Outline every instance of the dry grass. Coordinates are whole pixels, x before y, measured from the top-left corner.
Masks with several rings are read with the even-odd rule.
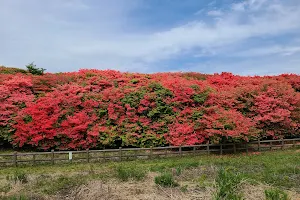
[[[242,189],[243,195],[244,193],[244,198],[247,200],[265,200],[265,195],[264,191],[271,188],[271,186],[262,184],[254,185],[247,183],[243,183]],[[288,191],[285,191],[288,195],[290,199],[291,200],[300,200],[300,194],[296,192],[291,190],[286,190]]]
[[[107,200],[176,200],[205,199],[212,199],[212,188],[208,188],[200,190],[195,186],[191,186],[184,192],[180,190],[180,187],[174,188],[163,188],[159,186],[155,185],[153,180],[157,173],[149,173],[145,179],[141,182],[135,182],[131,181],[125,182],[119,182],[116,180],[109,180],[108,182],[98,181],[92,181],[77,188],[68,195],[66,196],[56,196],[55,199],[80,200],[96,200],[100,199]]]

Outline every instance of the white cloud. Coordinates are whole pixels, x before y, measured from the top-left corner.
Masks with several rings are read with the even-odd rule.
[[[283,36],[288,33],[300,33],[300,2],[296,0],[291,0],[287,3],[282,0],[250,0],[234,4],[228,11],[212,10],[208,11],[208,15],[212,17],[218,16],[219,20],[196,19],[188,23],[164,30],[140,31],[138,26],[131,21],[131,11],[139,8],[139,1],[111,0],[94,1],[72,0],[61,0],[47,1],[31,0],[25,1],[17,0],[0,1],[0,42],[2,47],[0,51],[0,64],[20,66],[33,60],[51,71],[62,71],[75,70],[79,68],[111,68],[128,71],[151,71],[150,65],[158,63],[163,60],[177,58],[175,57],[187,51],[191,52],[195,49],[202,49],[198,54],[194,52],[191,54],[200,56],[218,56],[219,49],[231,48],[242,43],[245,44],[249,39],[274,37]],[[281,47],[277,45],[265,48],[257,47],[247,50],[245,46],[239,56],[245,57],[271,54],[292,55],[299,52],[299,47],[294,45]],[[57,69],[64,65],[66,69]]]
[[[238,52],[231,56],[242,57],[251,57],[264,56],[277,54],[278,55],[286,56],[293,55],[293,54],[300,53],[300,46],[290,46],[286,47],[277,45],[273,46],[271,46],[255,48],[251,48],[251,49],[240,52]]]
[[[212,11],[208,11],[207,14],[207,15],[212,16],[222,16],[223,14],[223,12],[219,10],[210,10]]]

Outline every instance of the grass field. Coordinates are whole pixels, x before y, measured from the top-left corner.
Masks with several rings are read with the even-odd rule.
[[[0,173],[0,199],[114,199],[217,199],[265,199],[269,200],[300,199],[300,149],[290,149],[252,154],[222,155],[224,156],[210,155],[192,156],[172,158],[118,162],[83,164],[75,163],[49,166],[48,165],[1,168]]]

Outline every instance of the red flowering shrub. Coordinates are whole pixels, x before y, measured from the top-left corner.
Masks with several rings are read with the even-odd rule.
[[[40,149],[47,150],[53,148],[64,149],[111,148],[121,146],[146,147],[168,145],[190,145],[211,142],[232,142],[247,141],[260,137],[287,137],[299,135],[300,121],[300,110],[299,75],[287,75],[259,77],[247,77],[237,76],[230,73],[207,75],[196,73],[168,73],[146,74],[123,73],[111,70],[81,70],[77,72],[53,74],[47,73],[41,76],[0,73],[0,122],[1,138],[6,141],[12,138],[12,143],[20,147],[27,145]]]
[[[3,76],[0,83],[0,144],[6,141],[11,141],[11,137],[14,131],[13,125],[15,124],[15,119],[19,112],[33,101],[34,96],[32,92],[32,82],[30,77],[18,74],[14,75],[15,76],[9,75]]]

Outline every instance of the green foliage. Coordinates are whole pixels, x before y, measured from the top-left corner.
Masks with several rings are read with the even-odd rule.
[[[97,117],[101,118],[106,115],[107,115],[108,112],[107,109],[99,109],[96,111]]]
[[[180,187],[180,191],[183,192],[187,192],[188,190],[188,185],[183,185],[185,186]]]
[[[164,187],[176,187],[180,185],[176,182],[175,181],[173,175],[170,173],[166,173],[166,172],[160,175],[155,177],[155,180],[154,180],[156,184],[161,186]]]
[[[129,104],[131,107],[135,108],[139,105],[140,101],[144,96],[145,92],[144,90],[140,90],[140,91],[130,93],[125,96],[121,101],[124,105],[127,104]]]
[[[192,98],[194,101],[195,102],[201,104],[203,104],[206,100],[210,92],[209,90],[204,91],[206,92],[195,94],[193,95]]]
[[[0,66],[0,74],[12,74],[21,73],[26,74],[27,72],[27,71],[23,69],[15,68]]]
[[[78,176],[73,176],[69,177],[65,176],[61,176],[55,179],[42,179],[38,181],[37,186],[37,187],[41,188],[42,192],[48,194],[54,194],[59,191],[67,190],[74,187],[84,183],[85,179],[82,178],[84,177]]]
[[[264,191],[265,193],[266,200],[288,200],[290,199],[287,194],[286,192],[285,194],[285,192],[281,190],[276,188],[271,188],[273,189],[267,189]]]
[[[203,111],[194,111],[192,115],[192,119],[195,120],[201,119],[203,117],[204,113]]]
[[[221,168],[220,168],[218,172],[218,175],[216,179],[217,191],[216,195],[215,196],[215,200],[242,200],[242,196],[238,191],[238,187],[241,181],[241,177],[238,173],[234,173],[233,171],[227,169]]]
[[[1,145],[7,144],[12,141],[12,134],[13,136],[12,127],[11,129],[10,125],[5,125],[7,126],[0,126],[0,146],[3,146]]]
[[[7,197],[3,197],[0,199],[5,200],[29,200],[31,199],[26,196],[27,195],[20,194],[19,195],[15,195]]]
[[[157,94],[157,97],[165,98],[168,97],[172,97],[173,95],[173,94],[170,90],[165,88],[160,84],[156,82],[153,82],[149,84],[149,89],[153,91]]]
[[[26,173],[22,171],[16,170],[12,175],[8,175],[6,178],[6,179],[11,181],[18,182],[18,181],[22,183],[27,183],[28,181],[28,177]]]
[[[126,166],[126,167],[121,165],[116,168],[117,178],[118,178],[123,181],[128,181],[129,179],[133,179],[138,181],[143,179],[146,175],[146,171],[142,169],[138,168],[135,166]]]
[[[32,116],[28,115],[27,115],[23,117],[23,119],[26,124],[32,122]]]
[[[47,69],[41,68],[37,68],[35,64],[33,62],[27,65],[26,66],[27,69],[29,73],[30,73],[34,75],[43,75],[45,70]]]
[[[138,83],[140,81],[137,79],[132,79],[130,82],[134,84]]]

